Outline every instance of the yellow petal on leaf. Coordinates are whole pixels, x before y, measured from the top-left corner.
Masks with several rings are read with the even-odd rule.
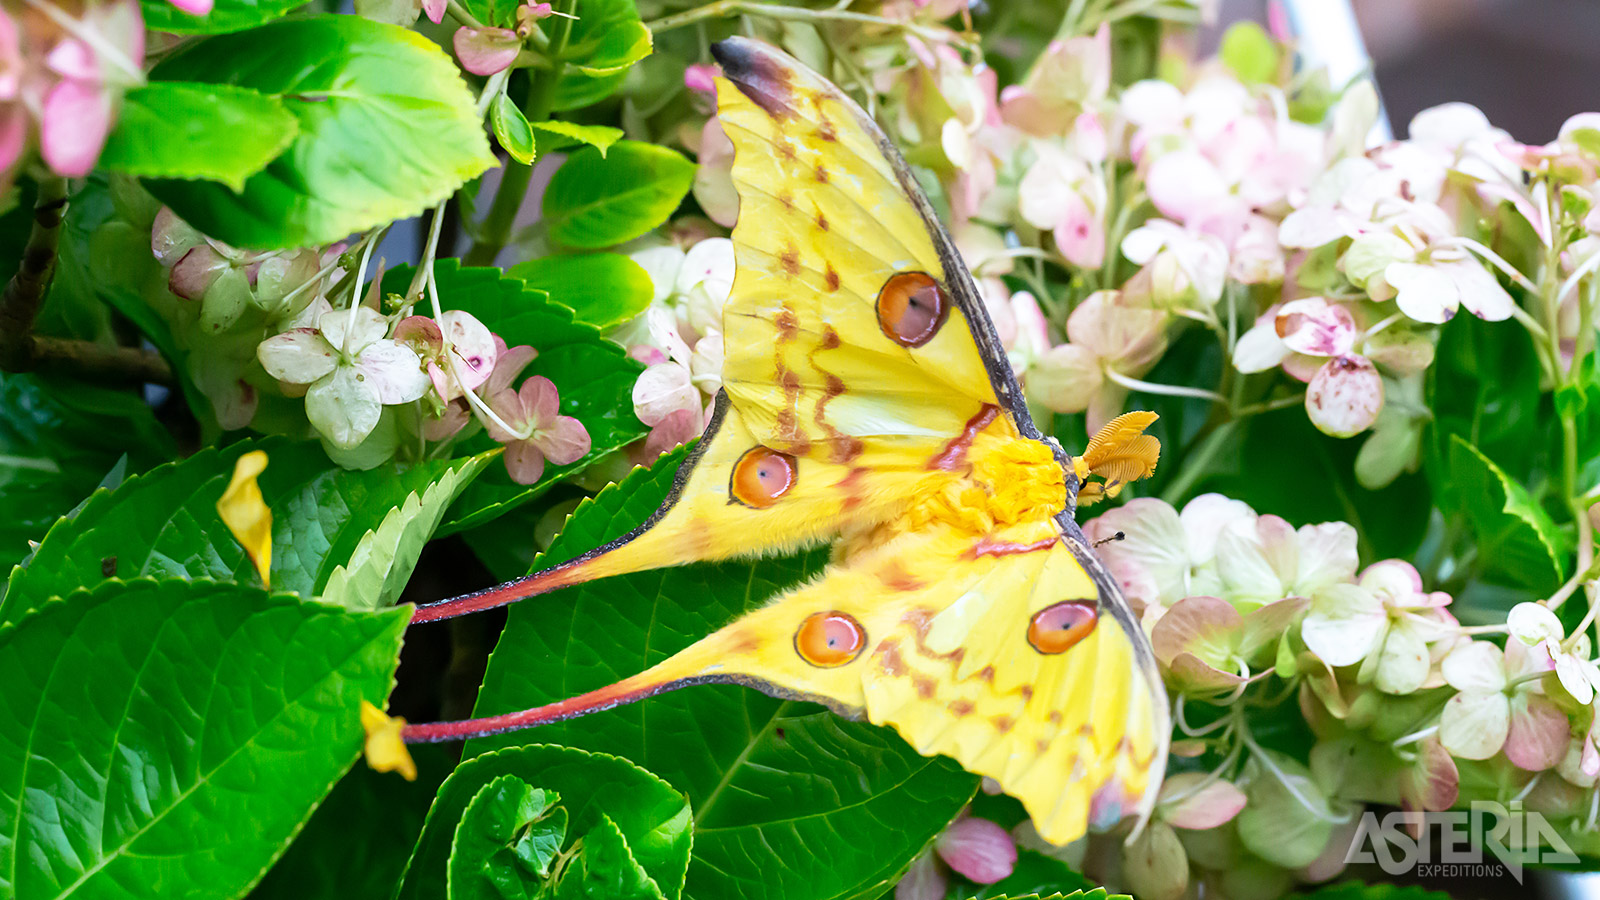
[[[414,781],[417,776],[416,766],[401,737],[401,730],[405,724],[404,718],[389,716],[367,700],[362,699],[360,712],[362,725],[365,732],[364,756],[369,767],[378,772],[397,772],[408,781]]]
[[[1146,411],[1133,411],[1118,416],[1101,428],[1091,439],[1082,457],[1090,471],[1106,479],[1106,494],[1115,496],[1125,484],[1149,476],[1154,472],[1160,453],[1159,439],[1142,432],[1158,418],[1157,414]]]
[[[231,481],[217,503],[218,514],[256,567],[264,586],[270,586],[269,576],[271,564],[272,540],[272,515],[263,498],[257,479],[269,462],[266,452],[257,450],[245,454],[238,459]]]

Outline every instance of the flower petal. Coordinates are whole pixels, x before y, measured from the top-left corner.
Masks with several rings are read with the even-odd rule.
[[[1361,661],[1373,648],[1387,627],[1387,616],[1380,602],[1369,592],[1355,585],[1339,584],[1328,587],[1313,598],[1313,609],[1301,623],[1301,636],[1312,653],[1330,666],[1346,666]]]
[[[534,442],[551,462],[557,465],[565,465],[578,461],[591,450],[591,439],[586,429],[578,419],[568,416],[558,416],[547,426],[536,431],[530,440]]]
[[[423,369],[420,357],[410,348],[387,339],[373,342],[362,350],[354,364],[359,379],[364,379],[374,388],[381,403],[388,405],[407,403],[421,398],[430,386],[429,377]]]
[[[1397,292],[1395,299],[1401,311],[1413,320],[1430,323],[1443,323],[1454,315],[1460,303],[1460,296],[1454,279],[1434,266],[1405,262],[1390,264],[1384,271],[1384,278]]]
[[[1294,352],[1316,356],[1339,356],[1348,353],[1355,343],[1356,327],[1353,316],[1345,305],[1330,302],[1324,298],[1314,297],[1289,302],[1281,307],[1275,321],[1275,330],[1286,346]]]
[[[1307,389],[1305,404],[1310,419],[1319,430],[1334,437],[1349,437],[1371,428],[1383,406],[1383,380],[1370,361],[1361,356],[1341,356],[1329,360],[1320,368]]]
[[[337,448],[350,449],[359,445],[376,426],[382,413],[382,405],[375,387],[357,378],[355,367],[340,365],[330,375],[316,382],[307,392],[305,400],[307,417],[318,432]]]
[[[511,29],[487,27],[481,28],[463,27],[456,30],[452,39],[453,48],[464,69],[473,74],[484,76],[492,75],[509,67],[515,60],[522,47],[522,39]]]
[[[1547,640],[1558,642],[1565,636],[1564,628],[1556,614],[1542,604],[1533,602],[1523,602],[1515,605],[1507,614],[1507,626],[1511,635],[1531,647]]]
[[[514,482],[525,485],[530,485],[539,481],[543,474],[545,466],[545,455],[531,440],[518,440],[507,444],[504,460],[508,473]]]
[[[68,78],[61,81],[46,95],[40,119],[40,149],[45,161],[56,174],[68,177],[80,177],[88,174],[97,160],[109,133],[112,113],[110,98],[106,89],[96,83]]]
[[[1231,820],[1244,806],[1247,798],[1244,792],[1230,782],[1219,779],[1206,782],[1208,774],[1196,772],[1183,772],[1168,777],[1162,785],[1158,802],[1161,808],[1160,817],[1173,827],[1188,829],[1208,829],[1217,827]],[[1174,802],[1166,801],[1170,797],[1182,797]]]
[[[1557,766],[1565,755],[1569,740],[1569,722],[1567,716],[1553,703],[1545,698],[1526,691],[1518,691],[1512,699],[1510,728],[1504,748],[1505,755],[1513,764],[1524,770],[1538,772]]]
[[[1452,651],[1441,663],[1441,671],[1446,683],[1459,691],[1466,692],[1489,693],[1502,691],[1507,685],[1503,652],[1495,645],[1486,641],[1471,641]]]
[[[1500,751],[1509,734],[1511,713],[1509,698],[1503,693],[1496,691],[1487,693],[1460,693],[1450,698],[1441,714],[1438,736],[1442,744],[1453,755],[1462,759],[1477,760],[1488,759]]]
[[[305,328],[281,333],[265,340],[257,347],[257,357],[268,374],[279,380],[293,384],[309,385],[331,373],[337,365],[338,354],[315,329]]]
[[[992,884],[1006,878],[1012,873],[1017,857],[1016,843],[1006,830],[992,821],[970,816],[957,820],[935,839],[934,846],[939,856],[957,872],[972,881],[981,884]]]

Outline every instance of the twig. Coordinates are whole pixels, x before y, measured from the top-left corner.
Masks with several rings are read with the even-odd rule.
[[[33,335],[33,328],[55,271],[60,231],[68,201],[66,179],[52,176],[38,181],[33,224],[17,270],[0,295],[0,370],[12,373],[39,370],[92,378],[173,384],[173,375],[164,358],[142,349],[103,345],[84,341]]]

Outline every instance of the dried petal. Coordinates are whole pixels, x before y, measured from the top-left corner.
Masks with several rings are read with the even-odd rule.
[[[1305,404],[1310,419],[1319,430],[1334,437],[1350,437],[1372,426],[1383,406],[1383,381],[1370,361],[1361,356],[1340,356],[1331,359],[1320,368],[1307,389]]]

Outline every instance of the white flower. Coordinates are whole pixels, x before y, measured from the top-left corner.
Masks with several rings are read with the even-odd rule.
[[[385,337],[388,321],[377,312],[361,305],[352,311],[336,310],[322,314],[317,329],[298,329],[271,337],[260,344],[256,354],[269,375],[291,385],[310,385],[305,394],[307,415],[314,427],[335,446],[347,450],[361,444],[377,425],[384,406],[419,400],[431,384],[415,351]]]

